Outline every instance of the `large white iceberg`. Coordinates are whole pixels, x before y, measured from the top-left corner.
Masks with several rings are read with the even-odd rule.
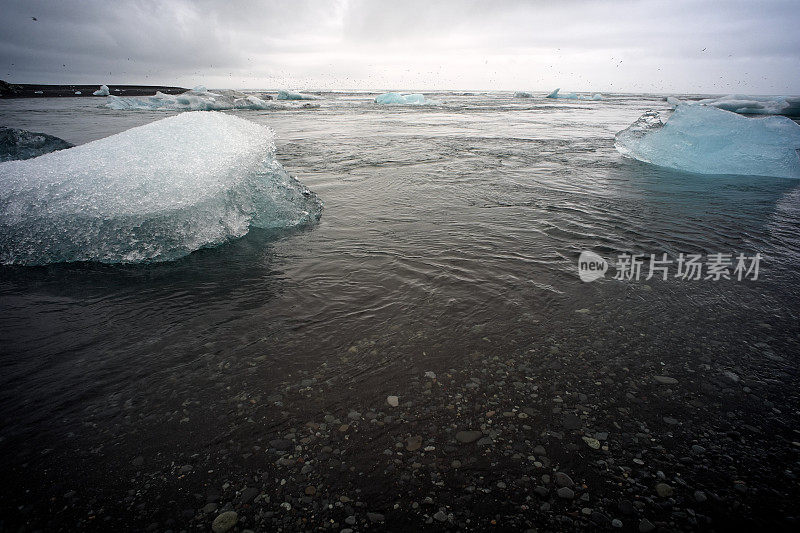
[[[109,96],[110,92],[108,86],[106,85],[101,85],[99,89],[93,92],[94,97],[95,96]]]
[[[647,112],[629,127],[616,135],[616,148],[624,155],[651,164],[693,173],[768,176],[792,178],[800,178],[800,125],[785,117],[750,118],[717,108],[694,104],[679,104],[673,113],[665,123],[657,112]]]
[[[321,99],[317,96],[296,92],[282,90],[278,92],[276,99],[279,100],[316,100]]]
[[[0,163],[0,262],[7,264],[40,264],[77,261],[120,262],[170,261],[204,247],[214,246],[245,235],[251,227],[286,228],[314,222],[320,217],[322,205],[317,196],[288,174],[275,158],[274,134],[269,128],[228,114],[211,112],[190,112],[170,117],[83,145],[27,160]]]
[[[169,110],[188,111],[241,109],[262,110],[276,107],[275,103],[247,94],[230,90],[211,92],[202,86],[178,95],[171,95],[159,92],[152,96],[120,96],[108,95],[106,107],[117,110]]]
[[[381,104],[404,105],[436,105],[440,103],[433,100],[427,100],[423,94],[402,94],[394,92],[390,92],[379,95],[374,99],[375,103]]]

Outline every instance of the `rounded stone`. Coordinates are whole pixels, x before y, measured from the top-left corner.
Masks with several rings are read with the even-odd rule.
[[[213,533],[226,533],[234,527],[238,521],[238,514],[233,511],[228,511],[222,513],[215,518],[212,524],[212,529]]]

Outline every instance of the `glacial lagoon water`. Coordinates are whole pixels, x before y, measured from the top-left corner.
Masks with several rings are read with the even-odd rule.
[[[633,532],[643,520],[681,530],[719,530],[742,523],[787,528],[796,514],[800,319],[800,180],[682,173],[624,158],[614,147],[614,136],[649,110],[671,109],[660,95],[603,95],[601,102],[514,98],[511,93],[425,94],[439,106],[383,106],[372,102],[376,94],[324,93],[314,109],[295,106],[225,112],[274,129],[277,160],[326,205],[317,225],[283,231],[253,229],[242,238],[168,263],[130,265],[82,263],[0,267],[0,453],[4,456],[1,528],[161,530],[205,527],[223,510],[237,510],[241,528],[353,527],[346,521],[398,530],[448,526],[482,531],[494,521],[503,529],[575,530],[608,526],[614,518]],[[47,133],[79,145],[169,116],[175,112],[106,109],[97,98],[0,100],[0,125]],[[614,261],[619,254],[762,254],[758,280],[613,279]],[[596,252],[613,266],[604,279],[585,284],[578,279],[577,258],[584,249]],[[569,474],[575,499],[556,495],[555,472]],[[478,431],[482,437],[473,443],[459,431]],[[398,408],[386,404],[388,395],[399,396]]]

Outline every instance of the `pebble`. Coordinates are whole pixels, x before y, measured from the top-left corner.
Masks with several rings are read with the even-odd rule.
[[[640,533],[648,533],[654,530],[656,528],[655,527],[649,520],[645,518],[640,521],[638,528]]]
[[[238,514],[233,511],[228,511],[222,513],[215,518],[212,524],[212,531],[215,533],[225,533],[232,529],[238,523]]]
[[[573,487],[574,483],[570,476],[565,473],[561,472],[556,472],[554,476],[556,484],[560,487]]]
[[[392,407],[398,407],[399,404],[399,400],[398,396],[391,395],[387,397],[387,403]]]
[[[567,499],[573,499],[574,497],[574,491],[568,487],[560,487],[557,491],[557,493],[560,498]]]
[[[659,497],[666,498],[672,496],[674,489],[669,485],[665,483],[658,483],[655,487],[656,492]]]
[[[600,448],[600,441],[594,438],[583,436],[585,437],[582,437],[585,443],[591,448],[596,450]]]

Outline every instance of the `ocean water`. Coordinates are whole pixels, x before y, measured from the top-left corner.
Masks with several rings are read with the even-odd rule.
[[[358,435],[340,442],[334,434],[297,445],[309,448],[334,441],[352,454],[344,474],[320,474],[318,484],[352,494],[357,486],[368,508],[388,512],[401,489],[385,484],[410,464],[406,455],[387,471],[382,451],[416,433],[444,454],[454,430],[480,427],[526,458],[535,444],[553,445],[549,462],[588,481],[590,489],[615,501],[623,489],[597,488],[614,452],[644,458],[640,484],[652,486],[656,469],[685,480],[689,488],[719,493],[717,508],[696,512],[725,521],[787,517],[799,489],[787,472],[797,468],[798,388],[797,356],[800,345],[800,180],[743,176],[701,176],[658,168],[622,157],[614,148],[614,136],[646,111],[669,109],[661,95],[607,95],[602,102],[512,98],[511,93],[430,93],[435,106],[383,106],[372,103],[375,94],[323,93],[318,107],[229,112],[275,129],[278,161],[325,203],[319,224],[287,232],[252,231],[241,240],[167,263],[148,265],[58,264],[40,267],[0,267],[0,446],[5,507],[16,509],[7,524],[50,525],[66,516],[75,527],[90,527],[93,519],[130,526],[199,520],[183,510],[203,507],[191,495],[236,479],[236,491],[255,473],[277,467],[271,459],[254,466],[274,438],[301,435],[307,423],[333,418],[360,427]],[[167,116],[170,112],[105,110],[92,98],[0,100],[0,124],[50,134],[79,145]],[[612,280],[617,254],[717,254],[762,254],[758,280]],[[534,473],[537,467],[514,460],[498,445],[499,460],[482,454],[469,472],[489,481]],[[610,432],[604,467],[584,455],[580,437],[561,426],[567,411],[583,416],[585,433]],[[613,265],[604,279],[585,284],[578,278],[577,258],[584,249],[598,253]],[[514,412],[527,406],[535,411],[528,431],[487,422],[486,410]],[[673,521],[679,530],[703,526],[702,520],[649,504],[638,514]],[[691,466],[678,461],[694,443],[719,443],[718,452]],[[404,415],[387,422],[386,395],[399,395]],[[173,502],[172,507],[136,506],[141,493]],[[674,376],[680,383],[667,392],[651,383],[654,375]],[[194,465],[194,476],[171,475],[184,464]],[[60,500],[72,490],[81,495],[64,509]],[[526,524],[544,523],[535,504]],[[737,493],[735,479],[759,490]],[[443,467],[444,486],[453,492],[449,471]],[[432,387],[424,372],[439,376]],[[731,498],[744,502],[732,512]],[[617,465],[636,466],[618,456]]]

